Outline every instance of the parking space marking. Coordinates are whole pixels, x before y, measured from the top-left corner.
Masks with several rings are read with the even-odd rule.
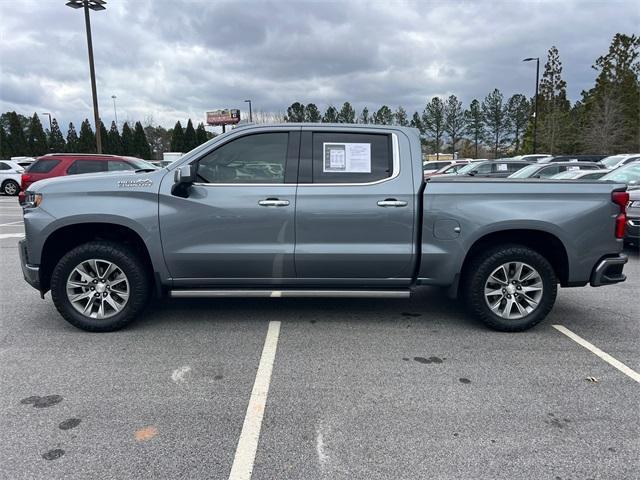
[[[551,325],[556,329],[577,343],[590,351],[617,369],[637,382],[640,383],[640,373],[635,371],[605,352],[601,350],[589,342],[562,325]]]
[[[228,480],[250,480],[252,474],[266,403],[280,330],[280,321],[270,321],[253,388],[247,409],[230,474]]]
[[[0,234],[0,240],[4,239],[13,238],[21,238],[25,237],[25,233],[10,233],[6,234]]]
[[[13,226],[18,225],[23,223],[23,221],[21,219],[20,221],[16,221],[8,223],[2,224],[0,224],[0,227],[11,226]]]

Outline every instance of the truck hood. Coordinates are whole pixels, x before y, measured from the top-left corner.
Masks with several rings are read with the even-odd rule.
[[[31,184],[28,188],[29,191],[40,193],[47,192],[59,192],[70,193],[75,192],[82,193],[96,191],[106,191],[149,190],[149,189],[157,191],[162,177],[168,173],[166,169],[162,168],[151,172],[147,171],[123,171],[91,173],[56,177],[40,180]]]

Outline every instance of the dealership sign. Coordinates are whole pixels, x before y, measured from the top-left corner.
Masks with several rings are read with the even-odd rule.
[[[220,126],[239,123],[240,119],[240,109],[221,109],[223,110],[218,110],[206,112],[206,124],[213,126]]]

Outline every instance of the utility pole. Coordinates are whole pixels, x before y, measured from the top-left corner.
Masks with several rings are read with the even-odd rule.
[[[533,137],[533,151],[532,153],[536,154],[536,149],[537,141],[536,143],[537,131],[538,105],[539,75],[539,57],[532,57],[522,60],[526,62],[536,60],[536,74],[535,97],[534,122]]]
[[[244,102],[249,104],[249,122],[252,123],[252,101],[250,100],[244,100]]]

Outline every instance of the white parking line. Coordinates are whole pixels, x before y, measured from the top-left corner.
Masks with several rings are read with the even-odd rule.
[[[2,224],[0,224],[0,227],[11,226],[15,226],[19,225],[23,223],[22,219],[21,221],[16,221],[8,223]]]
[[[621,362],[571,331],[562,325],[551,325],[557,330],[587,349],[617,369],[637,382],[640,383],[640,373],[633,370]]]
[[[272,370],[275,358],[280,328],[280,321],[270,321],[258,369],[239,440],[230,474],[228,480],[250,480],[252,474],[268,392]]]
[[[1,239],[14,238],[21,238],[25,237],[25,233],[10,233],[6,234],[0,234],[0,241]]]

